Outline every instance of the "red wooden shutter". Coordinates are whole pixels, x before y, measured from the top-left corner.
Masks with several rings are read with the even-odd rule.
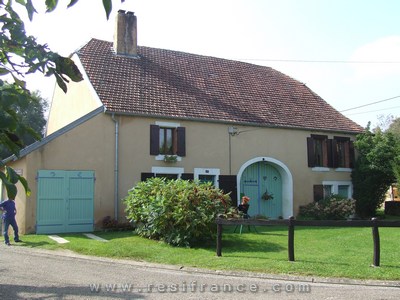
[[[159,146],[160,148],[159,141],[159,136],[160,132],[159,127],[158,125],[150,125],[150,155],[159,155]]]
[[[236,175],[219,175],[218,182],[219,180],[219,189],[223,190],[224,193],[229,193],[230,191],[230,196],[232,200],[232,206],[236,207],[239,203],[237,203],[237,179]]]
[[[323,185],[314,185],[313,188],[313,193],[314,201],[317,202],[323,199],[324,197],[324,189]]]
[[[178,127],[177,130],[177,152],[176,154],[181,157],[186,156],[186,150],[185,131],[185,127]]]
[[[329,140],[330,142],[328,145],[328,151],[331,151],[330,156],[330,162],[328,166],[329,167],[335,168],[339,167],[339,159],[337,145],[337,140],[335,139],[331,140]]]
[[[153,173],[148,173],[142,172],[141,175],[141,181],[145,181],[149,178],[153,178],[155,174]]]
[[[315,161],[314,146],[314,142],[313,138],[309,137],[307,139],[307,149],[308,163],[308,167],[315,167]]]

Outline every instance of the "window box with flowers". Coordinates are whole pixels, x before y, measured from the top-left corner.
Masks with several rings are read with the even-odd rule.
[[[177,155],[164,155],[164,162],[169,163],[176,163],[178,159]]]

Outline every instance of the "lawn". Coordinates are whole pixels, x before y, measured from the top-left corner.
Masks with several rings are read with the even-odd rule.
[[[44,235],[26,235],[22,237],[25,242],[20,245],[34,248],[59,249],[67,249],[83,254],[108,257],[128,259],[189,267],[208,268],[206,269],[245,271],[280,274],[304,275],[324,277],[338,277],[364,279],[395,280],[400,280],[400,230],[396,228],[380,228],[381,252],[381,267],[371,267],[373,254],[373,242],[370,228],[328,228],[302,227],[295,230],[295,262],[288,262],[287,241],[287,227],[257,227],[258,233],[245,231],[241,234],[233,232],[233,227],[226,226],[223,231],[222,257],[216,257],[216,246],[214,241],[191,248],[182,248],[170,246],[161,242],[141,238],[131,231],[119,232],[99,232],[95,234],[110,241],[106,243],[92,240],[81,234],[66,234],[60,235],[71,242],[66,244],[58,244]]]

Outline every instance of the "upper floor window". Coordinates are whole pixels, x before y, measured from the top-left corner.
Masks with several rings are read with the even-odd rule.
[[[309,167],[328,167],[329,163],[329,156],[328,149],[329,151],[328,142],[328,137],[324,135],[311,135],[311,137],[307,138],[308,156],[308,163]]]
[[[171,155],[176,154],[176,129],[174,128],[166,128],[160,127],[159,130],[159,154],[164,154]]]
[[[150,155],[171,155],[184,156],[186,155],[185,142],[185,128],[178,125],[180,124],[163,122],[159,122],[154,125],[150,125]]]
[[[333,161],[334,167],[343,168],[353,168],[354,160],[354,148],[353,144],[350,140],[350,138],[342,137],[334,137],[333,142],[334,151],[333,154]]]
[[[311,137],[307,138],[308,166],[311,167],[342,168],[354,168],[354,149],[353,142],[347,137],[336,137],[336,136],[332,139],[328,139],[328,137],[324,135],[311,135]]]

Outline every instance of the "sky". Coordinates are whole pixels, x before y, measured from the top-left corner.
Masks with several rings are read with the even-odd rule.
[[[45,13],[42,4],[45,0],[32,0],[38,11],[32,22],[27,21],[25,26],[28,34],[35,36],[40,43],[47,43],[52,50],[66,56],[80,48],[92,38],[113,41],[115,17],[118,10],[122,9],[134,12],[138,21],[138,45],[172,50],[242,61],[271,67],[305,84],[336,109],[363,127],[370,121],[373,127],[388,117],[400,117],[400,7],[400,1],[396,0],[127,0],[123,3],[119,0],[113,1],[113,12],[107,21],[101,0],[81,0],[71,8],[65,8],[70,1],[60,0],[57,9],[50,13]],[[50,99],[54,88],[54,82],[36,76],[28,79],[28,88],[41,91],[43,97]]]

